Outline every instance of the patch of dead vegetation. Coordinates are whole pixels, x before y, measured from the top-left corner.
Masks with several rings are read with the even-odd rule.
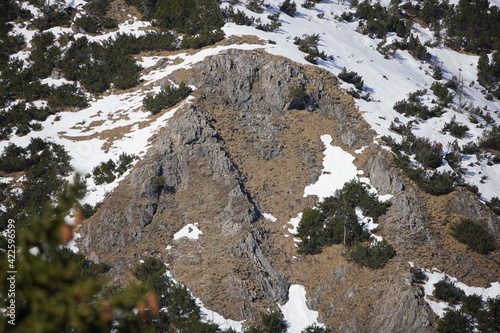
[[[124,0],[114,0],[110,2],[110,9],[107,14],[110,17],[115,19],[120,24],[130,20],[131,17],[136,17],[142,20],[142,14],[133,6],[128,5]]]

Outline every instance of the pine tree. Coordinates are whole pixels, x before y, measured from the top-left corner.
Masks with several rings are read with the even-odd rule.
[[[491,80],[491,76],[489,60],[488,56],[486,53],[482,53],[479,58],[477,66],[477,77],[478,83],[487,88],[490,84]]]
[[[3,287],[1,292],[6,298],[2,297],[0,307],[8,309],[5,316],[0,316],[0,324],[11,332],[31,332],[35,333],[54,332],[111,332],[119,324],[127,323],[121,326],[120,332],[153,332],[151,325],[144,320],[147,316],[158,312],[156,296],[151,293],[147,294],[147,289],[143,286],[132,286],[122,291],[113,291],[111,296],[106,296],[104,279],[99,276],[85,277],[79,273],[77,263],[68,259],[67,255],[59,249],[72,239],[75,226],[82,220],[78,210],[74,211],[76,223],[73,227],[66,224],[65,217],[77,204],[76,199],[80,189],[76,186],[66,186],[60,196],[56,206],[51,205],[47,213],[42,217],[34,217],[29,230],[24,230],[16,227],[13,220],[10,224],[9,233],[16,236],[1,239],[3,249],[11,249],[15,245],[15,260],[7,261],[7,251],[2,251],[1,257],[0,276]],[[141,309],[137,315],[131,310],[135,308]],[[31,250],[35,248],[39,253],[34,255]],[[11,283],[3,283],[5,281],[14,281]]]

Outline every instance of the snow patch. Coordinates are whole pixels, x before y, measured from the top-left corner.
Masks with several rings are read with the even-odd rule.
[[[191,223],[183,227],[181,230],[174,234],[173,238],[174,240],[178,240],[184,237],[192,239],[198,239],[200,234],[202,234],[202,231],[197,227],[198,223],[191,224]]]
[[[373,218],[364,216],[362,210],[358,207],[356,207],[355,210],[356,215],[359,223],[363,225],[364,223],[364,228],[372,233],[372,231],[378,228],[378,224],[373,222]],[[373,234],[370,236],[378,241],[382,241],[384,239],[380,236],[377,236]]]
[[[317,182],[307,186],[304,190],[304,197],[311,195],[316,195],[321,200],[327,197],[334,195],[335,191],[342,188],[346,182],[356,178],[358,171],[353,162],[355,158],[350,154],[339,147],[330,145],[333,140],[330,135],[322,135],[321,139],[326,148],[324,152],[323,165],[323,170]]]
[[[263,213],[262,216],[267,219],[273,222],[276,222],[277,220],[278,219],[271,214],[267,213]]]
[[[458,281],[458,279],[441,272],[434,267],[432,271],[426,270],[424,272],[428,280],[423,285],[426,297],[424,298],[436,315],[443,317],[450,308],[456,308],[443,301],[435,301],[428,298],[429,295],[432,295],[435,288],[434,284],[442,280],[446,275],[455,285],[455,286],[463,290],[467,296],[474,294],[478,295],[485,301],[489,298],[494,298],[500,296],[500,283],[498,282],[491,283],[490,287],[486,288],[469,286],[463,283]],[[412,263],[409,264],[413,266]]]
[[[309,309],[306,303],[306,291],[303,285],[294,284],[289,287],[289,299],[287,303],[283,305],[278,305],[285,319],[289,325],[288,329],[288,333],[299,333],[308,326],[315,324],[320,327],[324,327],[324,325],[318,323],[318,312]]]
[[[301,219],[302,219],[302,212],[301,212],[297,215],[298,216],[289,220],[284,226],[284,228],[286,228],[288,223],[289,224],[293,227],[287,229],[292,234],[296,234],[297,232],[297,228]]]
[[[221,330],[225,330],[232,329],[238,332],[242,332],[243,328],[242,324],[245,321],[236,321],[229,319],[224,318],[223,316],[216,312],[208,309],[203,304],[199,298],[195,298],[195,302],[200,309],[201,320],[205,322],[214,323],[218,325]]]

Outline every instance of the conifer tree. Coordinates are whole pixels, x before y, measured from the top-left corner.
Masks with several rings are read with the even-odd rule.
[[[0,325],[6,328],[8,332],[30,332],[34,333],[55,332],[111,332],[118,324],[127,323],[120,326],[120,332],[153,332],[151,325],[146,320],[149,314],[158,312],[156,297],[152,294],[147,294],[147,289],[142,286],[132,286],[111,296],[107,296],[103,293],[105,282],[102,277],[94,276],[87,278],[77,272],[77,264],[68,258],[60,248],[72,240],[74,229],[81,219],[79,211],[75,210],[75,226],[66,225],[65,218],[77,204],[78,186],[66,186],[60,196],[56,206],[50,206],[47,213],[42,217],[34,217],[29,230],[22,230],[15,227],[15,221],[10,222],[9,232],[13,237],[2,238],[1,248],[15,248],[15,260],[8,261],[7,251],[2,251],[1,257],[0,276],[3,288],[0,307],[8,309],[5,316],[0,316]],[[137,315],[132,311],[134,308],[141,309]]]

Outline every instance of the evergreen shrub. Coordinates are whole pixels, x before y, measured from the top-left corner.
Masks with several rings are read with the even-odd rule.
[[[294,17],[296,12],[296,3],[289,0],[285,0],[279,7],[280,10],[289,16]]]
[[[188,96],[192,91],[192,89],[182,82],[178,87],[174,87],[168,86],[162,89],[158,94],[154,96],[150,95],[146,96],[143,100],[143,106],[154,115],[162,111],[163,109],[174,106]]]
[[[496,249],[496,242],[494,236],[490,233],[486,227],[468,218],[464,218],[458,223],[452,225],[451,229],[453,237],[473,250],[481,254],[488,254]]]
[[[465,296],[464,291],[454,285],[454,284],[448,276],[445,276],[443,279],[434,284],[434,288],[435,288],[432,295],[439,299],[447,302],[450,304],[455,304],[462,300]]]
[[[356,207],[360,208],[364,215],[373,218],[376,224],[378,217],[385,213],[390,204],[387,202],[379,202],[374,194],[368,191],[367,185],[358,181],[352,180],[344,185],[342,189],[337,190],[333,196],[325,198],[322,202],[320,202],[313,208],[306,208],[303,212],[297,231],[297,235],[302,241],[299,245],[299,252],[303,254],[315,254],[320,253],[323,247],[343,243],[349,246],[357,242],[363,242],[370,239],[370,234],[358,220],[355,210]]]
[[[392,246],[385,240],[379,241],[376,240],[370,243],[360,244],[356,244],[348,249],[346,253],[347,258],[353,261],[359,265],[373,269],[379,269],[385,267],[388,261],[396,255],[396,252]]]
[[[442,130],[444,132],[448,132],[455,137],[460,138],[464,138],[469,128],[467,125],[457,123],[456,121],[456,117],[455,116],[449,121],[451,122],[445,123],[445,124]]]

